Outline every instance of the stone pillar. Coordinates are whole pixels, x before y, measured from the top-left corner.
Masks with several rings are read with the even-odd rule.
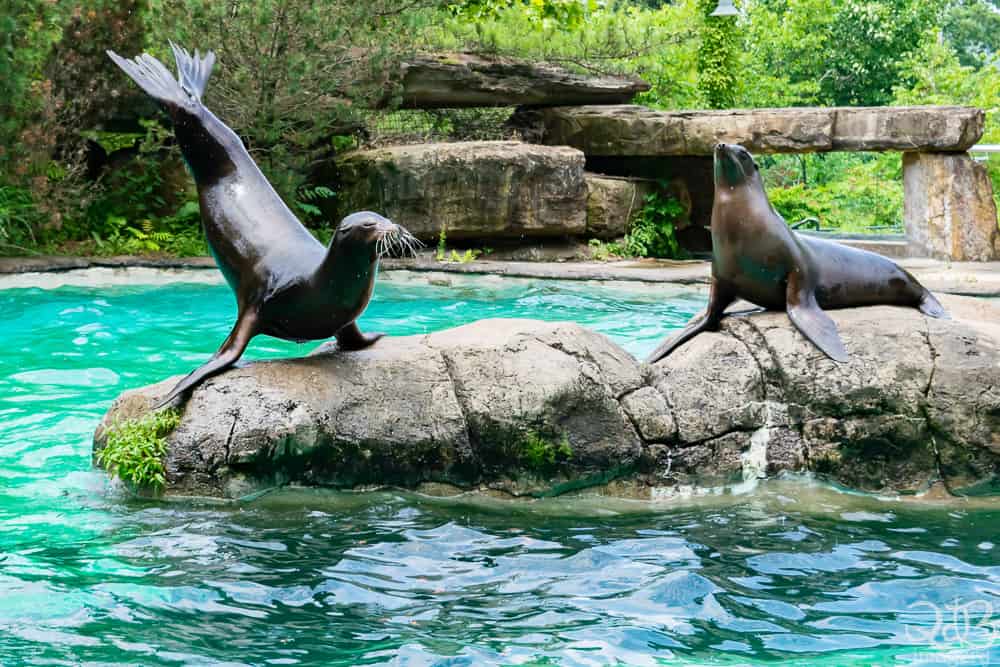
[[[905,153],[903,160],[904,196],[904,219],[911,255],[956,261],[992,261],[1000,257],[997,210],[992,185],[985,167],[977,163],[966,153]]]

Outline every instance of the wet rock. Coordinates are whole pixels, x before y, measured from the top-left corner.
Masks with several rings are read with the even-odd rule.
[[[367,351],[343,353],[326,344],[307,358],[247,364],[210,380],[196,390],[184,408],[181,424],[169,437],[168,493],[234,497],[283,482],[353,488],[375,485],[441,485],[518,495],[551,494],[614,481],[648,485],[653,491],[695,486],[727,486],[786,472],[810,472],[859,490],[910,494],[941,487],[957,493],[995,492],[1000,466],[1000,308],[985,301],[944,295],[940,298],[955,319],[931,320],[913,309],[886,306],[832,311],[851,358],[842,365],[827,359],[793,328],[783,312],[726,317],[719,332],[701,334],[653,367],[642,365],[605,337],[577,325],[526,320],[489,320],[427,335],[385,339]],[[103,446],[107,423],[140,414],[171,387],[172,380],[123,394],[111,408],[95,438],[95,449]]]

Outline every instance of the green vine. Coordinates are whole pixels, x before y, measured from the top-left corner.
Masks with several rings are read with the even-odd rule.
[[[739,65],[739,41],[735,17],[714,17],[710,15],[717,5],[717,0],[699,0],[699,8],[704,17],[700,33],[701,39],[697,55],[698,86],[707,106],[715,110],[735,107],[737,96],[737,73]]]

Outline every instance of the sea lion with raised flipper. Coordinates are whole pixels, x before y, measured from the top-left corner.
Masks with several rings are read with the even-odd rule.
[[[340,222],[328,249],[316,240],[282,201],[254,162],[237,135],[202,104],[201,97],[215,61],[214,53],[192,54],[171,43],[178,70],[177,78],[158,60],[146,53],[127,60],[108,50],[109,57],[145,91],[165,108],[172,120],[176,139],[196,182],[204,231],[212,255],[236,297],[239,312],[232,332],[210,360],[180,381],[156,407],[162,407],[209,377],[227,369],[239,359],[254,336],[262,334],[299,342],[335,337],[341,350],[358,350],[374,344],[383,334],[362,334],[355,321],[365,309],[371,297],[380,257],[392,247],[412,250],[415,239],[402,228],[374,212],[353,213]]]
[[[738,145],[719,144],[716,148],[714,166],[715,192],[711,223],[713,246],[712,275],[708,307],[677,335],[664,341],[648,358],[648,363],[655,363],[701,332],[716,329],[728,306],[740,298],[769,310],[785,310],[797,329],[831,359],[844,363],[848,356],[834,322],[823,310],[874,305],[896,305],[913,307],[932,317],[947,318],[947,314],[937,299],[911,275],[892,261],[878,254],[820,239],[796,234],[772,207],[766,194],[758,166],[749,152]]]

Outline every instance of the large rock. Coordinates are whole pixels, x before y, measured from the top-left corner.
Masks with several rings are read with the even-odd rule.
[[[652,179],[619,177],[587,173],[585,177],[588,188],[586,224],[586,238],[615,239],[624,236],[629,229],[633,218],[646,206],[646,197],[659,189],[657,182]],[[676,229],[684,229],[691,222],[692,199],[685,179],[679,177],[665,183],[666,193],[681,205],[683,211],[675,223]]]
[[[533,105],[627,104],[637,93],[649,90],[649,84],[639,79],[607,76],[589,76],[573,73],[554,65],[503,58],[488,58],[466,53],[451,53],[415,57],[402,65],[400,107],[421,109]],[[389,106],[392,100],[385,98],[382,105]]]
[[[640,441],[617,399],[642,385],[641,371],[633,359],[604,337],[573,324],[552,324],[519,320],[488,320],[435,334],[397,338],[357,353],[341,354],[325,345],[306,358],[249,364],[204,383],[186,403],[182,424],[172,433],[168,467],[171,493],[237,497],[263,486],[288,482],[341,487],[389,483],[408,485],[432,481],[462,485],[485,483],[513,492],[547,490],[554,481],[576,481],[634,465],[642,451]],[[152,398],[169,390],[174,379],[123,395],[112,408],[104,424],[145,412]]]
[[[349,153],[338,161],[344,210],[373,209],[400,223],[421,239],[434,240],[445,225],[449,239],[477,239],[566,236],[585,233],[587,188],[584,178],[584,155],[579,151],[566,147],[548,147],[509,141],[485,141],[400,146]]]
[[[524,136],[548,145],[567,145],[580,149],[589,156],[687,156],[710,155],[718,142],[737,143],[756,153],[794,153],[836,151],[965,151],[980,139],[984,130],[984,113],[981,109],[964,107],[787,108],[775,109],[664,112],[633,105],[564,107],[523,110],[511,122]]]
[[[443,481],[460,488],[489,488],[519,495],[555,493],[618,479],[615,487],[646,498],[677,487],[727,485],[765,474],[810,471],[859,490],[914,493],[942,484],[953,492],[984,491],[1000,472],[1000,309],[983,300],[942,296],[953,320],[933,320],[910,308],[875,307],[832,312],[851,356],[845,365],[829,360],[792,328],[785,313],[725,318],[721,332],[702,334],[653,367],[642,365],[604,337],[576,325],[517,320],[489,320],[429,335],[387,339],[365,351],[341,354],[326,346],[304,359],[252,363],[211,379],[195,391],[185,407],[180,426],[169,436],[168,493],[234,497],[283,482],[340,487],[387,484],[410,486]],[[107,424],[138,415],[169,389],[174,379],[123,394],[110,409],[95,437],[95,448],[102,447]]]
[[[909,243],[914,255],[954,261],[991,261],[997,259],[1000,252],[997,210],[991,181],[985,166],[976,162],[967,153],[906,153],[903,162],[904,200],[904,219]]]
[[[647,180],[610,177],[587,173],[585,179],[588,187],[586,221],[586,235],[591,238],[612,239],[626,235],[631,219],[645,206],[645,197],[656,189],[654,183]]]

